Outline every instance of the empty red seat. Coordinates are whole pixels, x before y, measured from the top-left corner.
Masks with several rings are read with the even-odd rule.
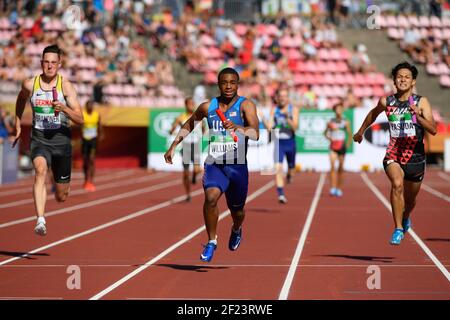
[[[436,65],[434,64],[427,64],[426,67],[427,74],[428,73],[432,75],[436,75],[438,74],[438,70]]]
[[[245,35],[248,29],[246,25],[244,24],[236,24],[235,27],[235,31],[237,35],[241,36],[241,37]]]
[[[432,27],[436,27],[439,28],[443,26],[443,24],[439,18],[435,16],[431,16],[430,19],[430,24]]]
[[[216,73],[214,72],[210,72],[206,73],[204,78],[205,82],[209,84],[213,84],[217,82],[216,75]]]
[[[418,16],[410,15],[408,18],[408,19],[410,23],[411,27],[418,27],[419,25],[419,21],[417,17]]]
[[[266,29],[266,33],[271,36],[274,37],[278,36],[279,30],[277,26],[273,24],[269,24]]]
[[[346,81],[344,74],[340,73],[336,73],[338,74],[335,74],[334,80],[337,85],[342,85],[342,86],[347,84]]]
[[[424,15],[419,17],[419,25],[420,27],[424,27],[426,28],[430,26],[430,20],[428,16],[424,16]]]
[[[397,17],[398,27],[401,28],[406,29],[410,27],[410,23],[406,16],[400,15]]]
[[[446,75],[442,75],[440,78],[440,84],[445,87],[450,87],[450,76]]]
[[[445,75],[450,73],[450,71],[448,67],[445,63],[440,63],[439,65],[438,63],[437,70],[439,75]]]
[[[373,96],[374,96],[378,98],[379,98],[385,95],[385,92],[383,87],[379,86],[375,86],[374,88],[373,86]]]
[[[386,18],[386,26],[389,27],[397,27],[398,25],[398,23],[396,17],[392,15],[388,15]]]
[[[299,50],[295,48],[291,48],[290,50],[289,48],[287,55],[288,59],[293,60],[298,60],[302,59],[302,56]]]
[[[375,24],[381,28],[385,28],[387,25],[386,17],[382,15],[376,15],[375,20]]]

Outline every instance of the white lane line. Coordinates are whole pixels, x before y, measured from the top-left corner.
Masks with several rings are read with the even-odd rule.
[[[449,176],[446,174],[442,172],[438,172],[438,176],[447,181],[450,182],[450,176]]]
[[[97,191],[105,190],[111,188],[133,184],[141,182],[148,180],[152,180],[160,177],[170,175],[167,173],[158,173],[158,174],[150,176],[143,177],[135,179],[128,179],[119,181],[97,186]],[[35,202],[33,198],[24,199],[8,203],[0,204],[0,209],[8,208],[27,204]],[[74,196],[76,195],[90,193],[90,192],[83,189],[80,189],[70,192],[69,196]],[[53,195],[48,195],[46,199],[48,201],[52,201],[52,200],[56,201]],[[28,192],[31,193],[31,188]]]
[[[95,182],[102,182],[116,179],[117,178],[121,178],[132,175],[135,171],[136,170],[129,169],[128,170],[120,171],[116,173],[111,174],[107,174],[100,176],[95,179]],[[0,196],[15,195],[19,194],[30,193],[30,195],[32,191],[33,179],[32,179],[26,183],[26,187],[20,186],[20,188],[16,188],[14,189],[12,188],[5,191],[0,191]],[[83,181],[83,180],[78,179],[75,181],[71,182],[71,187],[82,185]]]
[[[124,222],[141,216],[160,209],[167,207],[178,202],[185,201],[187,195],[183,195],[179,196],[153,206],[130,214],[123,217],[98,226],[65,238],[33,250],[18,257],[16,257],[6,260],[0,262],[0,266],[2,266],[37,253],[64,243],[72,241],[76,239],[110,227]],[[191,193],[192,198],[193,197],[203,193],[203,189],[199,189]],[[175,182],[178,184],[180,182]]]
[[[426,254],[433,262],[447,279],[450,283],[450,274],[449,272],[440,261],[432,252],[414,231],[411,227],[408,232],[412,237],[418,244]],[[370,189],[389,211],[392,213],[391,207],[390,203],[379,190],[372,182],[369,178],[366,173],[362,173],[361,176],[363,180]]]
[[[61,297],[0,297],[0,300],[63,300],[63,298]]]
[[[124,199],[151,192],[170,187],[175,185],[179,185],[179,181],[171,181],[167,182],[136,190],[116,195],[95,200],[64,208],[52,211],[47,212],[45,215],[46,218],[64,213],[95,206],[102,204]],[[36,216],[29,216],[31,217],[24,218],[1,224],[0,225],[0,229],[11,226],[36,220]]]
[[[90,298],[90,300],[98,300],[117,288],[146,269],[148,268],[190,240],[205,230],[204,225],[194,231],[190,234],[184,238],[174,244],[165,250],[155,257],[150,260],[140,267],[136,269],[108,287]],[[247,203],[253,200],[274,186],[275,183],[272,181],[257,190],[247,198]],[[219,221],[223,219],[231,213],[228,209],[220,214]]]
[[[435,196],[440,198],[448,202],[450,202],[450,197],[442,193],[427,185],[423,184],[422,183],[422,188],[426,191],[434,195]]]
[[[291,262],[289,270],[282,288],[279,295],[278,300],[287,300],[289,293],[295,274],[307,237],[308,233],[314,217],[316,210],[321,194],[326,177],[325,173],[322,173],[319,180],[311,206],[308,213],[306,221],[304,226],[293,258]]]
[[[417,292],[411,291],[388,291],[374,292],[354,291],[343,291],[343,293],[352,294],[367,294],[371,295],[376,294],[382,294],[380,295],[387,294],[398,294],[405,295],[403,294],[420,295],[424,294],[429,295],[450,295],[450,291],[446,292],[438,291],[435,292],[431,291],[430,292],[424,291],[415,291]]]
[[[76,265],[82,268],[124,268],[135,267],[145,265],[141,263],[129,264],[85,264],[70,263],[66,264],[42,265],[10,265],[0,266],[0,269],[23,268],[66,268],[70,265]],[[178,260],[177,265],[181,264],[195,268],[281,268],[290,267],[290,264],[213,264],[203,265],[198,264],[180,263]],[[372,265],[370,264],[352,264],[348,265],[342,264],[313,264],[311,265],[298,265],[297,268],[366,268]],[[414,265],[400,264],[389,265],[387,264],[377,264],[382,268],[389,268],[393,267],[398,268],[434,268],[437,267],[433,264]],[[170,263],[163,265],[155,265],[152,267],[171,267]],[[450,265],[444,265],[447,267]]]
[[[252,299],[234,298],[211,298],[197,297],[191,298],[193,297],[187,298],[174,298],[170,297],[162,298],[145,298],[147,297],[138,298],[128,297],[130,298],[125,298],[125,300],[208,300],[212,301],[219,300],[240,300],[245,301],[250,300]]]

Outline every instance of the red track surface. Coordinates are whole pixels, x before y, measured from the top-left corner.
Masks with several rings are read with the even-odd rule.
[[[414,231],[444,267],[442,272],[409,233],[399,248],[388,245],[393,226],[391,214],[360,174],[346,174],[343,198],[335,198],[328,195],[328,181],[320,188],[321,173],[299,173],[285,191],[290,202],[286,205],[277,204],[272,176],[251,175],[249,193],[255,198],[248,202],[242,245],[237,252],[230,252],[227,247],[231,218],[227,215],[219,224],[219,245],[212,263],[201,263],[199,256],[206,238],[204,229],[189,237],[192,233],[203,226],[202,209],[203,196],[200,183],[195,186],[198,191],[190,204],[184,202],[180,173],[149,173],[135,169],[125,171],[98,171],[98,191],[91,193],[80,191],[81,183],[79,177],[73,180],[72,194],[66,203],[60,204],[51,199],[47,203],[48,236],[40,238],[34,234],[34,209],[31,200],[31,179],[0,187],[0,299],[87,299],[91,298],[112,299],[276,299],[280,298],[299,299],[450,299],[450,281],[444,273],[450,271],[450,175],[434,170],[428,170],[424,184],[441,194],[432,194],[423,188],[412,216]],[[389,199],[389,187],[384,173],[371,173],[366,176],[385,198]],[[75,264],[81,268],[81,289],[69,290],[67,267]],[[374,264],[380,268],[381,289],[367,288],[367,267]],[[220,212],[227,210],[222,199],[219,205]],[[302,233],[305,238],[304,245],[298,246]],[[15,194],[1,194],[10,190],[17,190]],[[293,258],[300,253],[299,264]]]

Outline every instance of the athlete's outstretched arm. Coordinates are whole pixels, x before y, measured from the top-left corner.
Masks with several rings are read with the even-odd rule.
[[[326,128],[323,133],[326,139],[330,141],[331,141],[330,130],[330,123],[328,122],[326,126]]]
[[[360,128],[357,132],[353,137],[353,140],[356,142],[361,143],[363,136],[364,132],[376,119],[380,113],[386,110],[386,97],[381,97],[376,107],[374,108],[369,112]]]
[[[257,141],[259,138],[259,120],[257,116],[256,106],[253,102],[249,100],[244,100],[246,101],[242,102],[241,110],[243,110],[243,114],[246,126],[240,126],[235,124],[229,120],[223,122],[224,129],[238,131],[242,133],[246,136],[253,140]]]
[[[198,122],[203,120],[207,116],[209,101],[205,101],[195,111],[191,116],[183,125],[178,132],[176,137],[167,151],[164,156],[166,163],[172,164],[173,155],[177,145],[182,142],[185,137],[188,136],[195,127]]]
[[[274,126],[274,122],[273,120],[275,112],[275,107],[273,106],[271,106],[270,113],[269,117],[265,123],[267,130],[272,130]]]
[[[32,79],[26,79],[22,84],[21,90],[18,95],[16,102],[15,109],[15,127],[13,147],[15,146],[21,134],[21,119],[26,106],[26,105],[31,93],[33,84]]]
[[[414,106],[415,105],[409,107],[416,113],[416,117],[419,124],[428,132],[433,135],[436,135],[437,132],[436,125],[432,112],[432,110],[429,102],[427,98],[426,97],[422,97],[419,102],[419,106],[418,107]]]
[[[103,126],[101,117],[99,116],[97,129],[98,135],[98,140],[100,141],[104,139],[104,131],[105,133]]]
[[[349,120],[346,120],[346,124],[347,138],[347,142],[346,146],[348,150],[349,149],[351,145],[352,141],[352,133]]]
[[[62,84],[66,102],[67,102],[67,105],[62,104],[60,101],[54,101],[52,104],[56,111],[64,112],[70,119],[70,120],[79,125],[83,125],[84,123],[83,115],[81,106],[78,100],[77,94],[75,89],[71,83],[64,79]]]
[[[181,124],[181,116],[178,116],[174,121],[172,124],[172,126],[169,132],[172,135],[177,127],[177,126]]]
[[[293,106],[292,112],[293,110],[293,116],[291,120],[288,116],[287,121],[287,122],[294,132],[298,129],[299,117],[299,109],[297,106]]]

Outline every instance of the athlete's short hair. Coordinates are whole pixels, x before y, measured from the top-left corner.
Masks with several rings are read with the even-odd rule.
[[[339,103],[334,104],[332,108],[333,111],[336,112],[337,107],[342,106],[340,107],[344,107],[343,103],[341,102],[337,102]]]
[[[193,100],[193,97],[191,96],[187,96],[184,101],[184,102],[186,106],[189,100]]]
[[[55,45],[51,45],[44,48],[42,55],[42,58],[45,54],[46,53],[56,53],[58,56],[59,59],[62,53],[62,50],[57,46],[59,45],[53,44]]]
[[[281,84],[276,91],[276,95],[279,96],[280,92],[283,91],[287,91],[289,95],[289,87],[287,85],[283,84]]]
[[[237,76],[238,82],[240,78],[238,73],[235,69],[230,67],[226,67],[219,72],[218,77],[218,82],[220,82],[220,77],[224,74],[233,74]]]
[[[418,75],[418,70],[415,65],[408,63],[410,62],[404,61],[395,66],[392,70],[391,73],[392,79],[396,80],[395,79],[400,69],[407,69],[411,71],[413,79],[416,79]]]

